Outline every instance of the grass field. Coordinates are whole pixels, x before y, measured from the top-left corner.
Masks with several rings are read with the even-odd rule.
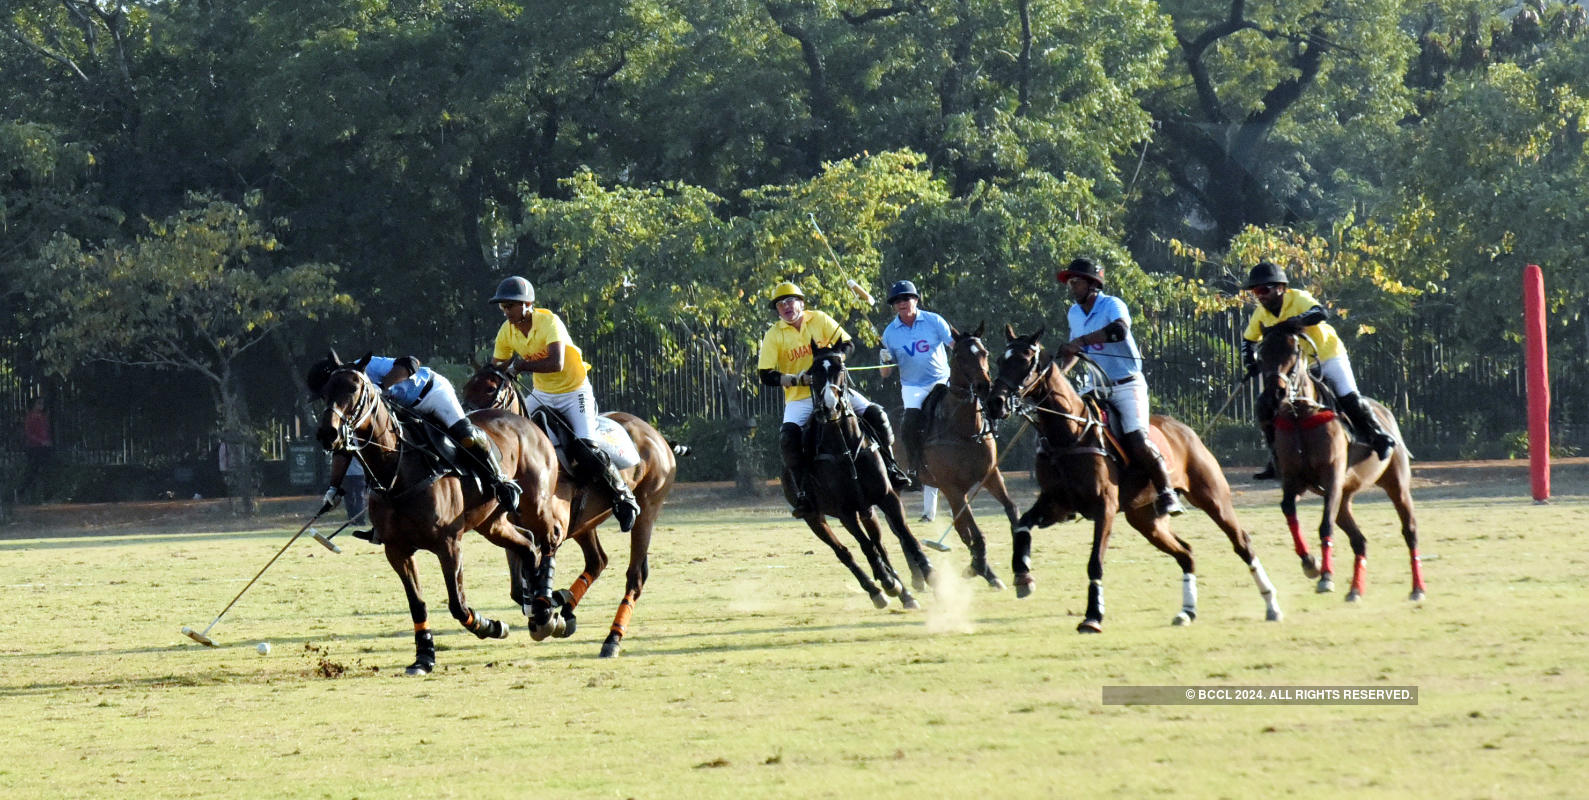
[[[471,604],[516,626],[507,641],[478,641],[451,622],[434,559],[420,562],[440,651],[438,672],[425,679],[402,676],[413,650],[400,585],[377,548],[347,537],[340,557],[303,537],[211,632],[223,647],[203,649],[178,633],[183,624],[202,629],[297,527],[289,517],[266,517],[252,528],[221,520],[167,518],[55,528],[19,523],[0,530],[0,596],[12,621],[0,649],[1,792],[7,797],[970,797],[996,794],[1014,797],[1584,797],[1589,748],[1584,522],[1589,496],[1581,471],[1558,477],[1554,504],[1533,506],[1521,471],[1424,477],[1417,492],[1429,599],[1409,604],[1407,560],[1389,504],[1369,495],[1358,507],[1371,546],[1368,596],[1356,606],[1314,591],[1297,567],[1272,490],[1239,485],[1238,508],[1280,593],[1286,620],[1270,624],[1246,571],[1213,525],[1195,511],[1174,525],[1198,553],[1201,617],[1188,628],[1167,625],[1180,603],[1179,570],[1121,523],[1108,559],[1106,633],[1086,638],[1073,632],[1085,603],[1086,526],[1070,523],[1037,534],[1037,594],[1024,601],[957,578],[915,612],[874,609],[830,553],[775,503],[751,504],[684,490],[664,515],[651,557],[651,579],[619,659],[595,658],[621,591],[626,542],[613,528],[605,541],[616,562],[585,598],[575,638],[533,643],[508,599],[502,554],[476,536],[465,545]],[[1418,686],[1417,706],[1102,705],[1103,686]],[[979,502],[998,572],[1008,580],[1008,527]],[[959,575],[966,553],[931,554],[945,575]],[[1304,505],[1305,529],[1317,524],[1317,501]],[[1340,586],[1351,561],[1342,536]],[[560,584],[578,570],[569,551]]]

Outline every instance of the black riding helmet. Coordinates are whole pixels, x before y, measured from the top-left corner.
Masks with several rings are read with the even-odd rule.
[[[334,350],[330,350],[326,357],[314,363],[309,369],[305,377],[305,384],[313,396],[321,396],[325,386],[332,374],[343,365]]]
[[[1289,281],[1283,270],[1273,263],[1266,261],[1260,261],[1250,272],[1243,289],[1249,290],[1261,285],[1274,284],[1288,285]]]

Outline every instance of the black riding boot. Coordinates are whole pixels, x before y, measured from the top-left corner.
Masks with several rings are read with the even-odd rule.
[[[640,511],[636,498],[620,473],[607,455],[593,440],[578,438],[576,451],[581,451],[579,456],[585,481],[601,481],[613,495],[613,515],[623,532],[631,531]]]
[[[1266,394],[1260,397],[1255,412],[1260,429],[1264,436],[1269,453],[1269,459],[1267,465],[1259,472],[1253,475],[1253,480],[1273,480],[1278,478],[1276,463],[1273,453],[1274,431],[1273,418],[1276,412],[1275,402]]]
[[[1387,460],[1396,446],[1397,441],[1382,428],[1377,417],[1359,392],[1337,398],[1337,404],[1347,415],[1353,426],[1370,444],[1376,455],[1382,460]]]
[[[877,443],[889,478],[897,491],[904,491],[911,485],[911,479],[900,468],[893,455],[893,432],[886,414],[880,405],[873,403],[860,415]]]
[[[905,409],[902,424],[902,441],[909,466],[907,473],[910,480],[909,491],[919,491],[922,485],[919,478],[920,472],[924,466],[924,442],[926,419],[924,412],[920,409]]]
[[[780,427],[779,438],[780,454],[784,468],[783,478],[792,498],[791,509],[794,516],[805,517],[815,510],[814,505],[807,489],[809,481],[805,465],[803,435],[801,426],[791,423],[785,423]]]
[[[447,432],[480,464],[497,502],[509,513],[516,513],[521,489],[515,482],[504,475],[494,455],[489,441],[485,434],[466,417],[454,424]]]
[[[1143,429],[1127,433],[1124,438],[1130,449],[1133,457],[1146,469],[1157,492],[1155,508],[1157,516],[1177,516],[1185,512],[1172,485],[1162,455],[1152,443]]]

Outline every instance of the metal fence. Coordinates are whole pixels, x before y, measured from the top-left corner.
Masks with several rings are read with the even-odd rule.
[[[1411,451],[1421,459],[1509,457],[1526,454],[1526,396],[1521,348],[1484,360],[1453,358],[1452,333],[1428,327],[1399,339],[1366,335],[1347,341],[1360,387],[1394,410]],[[132,465],[162,469],[205,469],[215,466],[216,418],[212,398],[171,374],[100,365],[50,389],[58,462],[70,465]],[[693,444],[726,449],[725,439],[746,434],[734,421],[748,413],[752,430],[775,431],[781,412],[781,391],[752,381],[753,353],[735,353],[745,375],[729,390],[718,380],[709,349],[683,339],[667,342],[670,331],[632,327],[585,343],[596,395],[603,409],[628,411],[653,421],[668,435],[691,437]],[[1143,315],[1133,328],[1144,355],[1154,411],[1173,415],[1192,425],[1227,464],[1259,463],[1262,443],[1251,422],[1257,387],[1240,383],[1239,342],[1247,317],[1239,311],[1199,316],[1188,311]],[[1589,373],[1561,347],[1551,365],[1553,447],[1569,455],[1589,449]],[[0,420],[15,433],[0,440],[0,476],[14,476],[22,459],[20,429],[30,399],[40,393],[40,381],[15,371],[20,344],[12,342],[0,356]],[[254,408],[255,420],[264,420],[258,440],[266,460],[282,460],[289,442],[307,435],[293,408]],[[875,372],[856,372],[857,388],[897,411],[897,382],[886,382]],[[725,479],[728,466],[706,459],[694,465],[696,479]],[[665,343],[684,348],[683,360],[664,359]],[[1020,467],[1022,456],[1012,452],[1011,465]]]

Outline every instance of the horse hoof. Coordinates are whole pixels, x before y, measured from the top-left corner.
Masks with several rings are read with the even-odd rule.
[[[1411,592],[1408,599],[1415,602],[1425,600],[1425,590],[1421,589],[1416,589]]]
[[[1000,579],[996,576],[990,575],[986,577],[989,587],[989,588],[995,591],[1004,591],[1008,586]]]
[[[912,595],[906,594],[901,599],[902,607],[908,610],[919,610],[921,607],[918,601]]]
[[[500,639],[505,639],[509,637],[510,633],[510,627],[506,622],[499,620],[491,620],[492,627],[490,633],[491,638]]]
[[[925,572],[912,570],[912,588],[917,591],[925,591],[929,586],[931,579],[931,571]]]
[[[1328,577],[1323,577],[1318,581],[1315,592],[1320,594],[1334,592],[1334,587],[1333,580]]]
[[[574,634],[577,626],[576,618],[571,615],[564,615],[561,619],[565,620],[565,624],[558,629],[553,631],[556,638],[569,638]]]
[[[1320,571],[1314,558],[1310,555],[1301,556],[1301,564],[1305,577],[1312,579],[1320,578]]]
[[[1172,619],[1172,625],[1177,627],[1190,625],[1194,621],[1195,616],[1183,610]]]
[[[1357,589],[1352,589],[1345,596],[1344,601],[1350,603],[1355,603],[1359,601],[1361,597],[1361,593]]]
[[[883,592],[890,597],[899,597],[903,589],[903,584],[896,579],[892,578],[879,580],[879,584]]]
[[[881,591],[871,594],[870,596],[873,603],[876,608],[881,609],[887,608],[889,603],[888,596]]]
[[[1278,609],[1272,608],[1267,610],[1266,615],[1266,621],[1275,622],[1281,621],[1283,617],[1283,613]]]
[[[410,676],[424,676],[429,674],[433,669],[434,664],[428,664],[416,662],[405,669],[405,675]]]
[[[1031,596],[1035,590],[1035,579],[1028,573],[1020,573],[1015,577],[1016,587],[1016,594],[1017,598],[1025,598]]]
[[[1102,627],[1101,620],[1086,619],[1077,625],[1077,633],[1088,634],[1097,634],[1102,633]]]
[[[603,645],[599,655],[600,658],[615,658],[619,653],[619,645],[618,641],[609,639]]]

